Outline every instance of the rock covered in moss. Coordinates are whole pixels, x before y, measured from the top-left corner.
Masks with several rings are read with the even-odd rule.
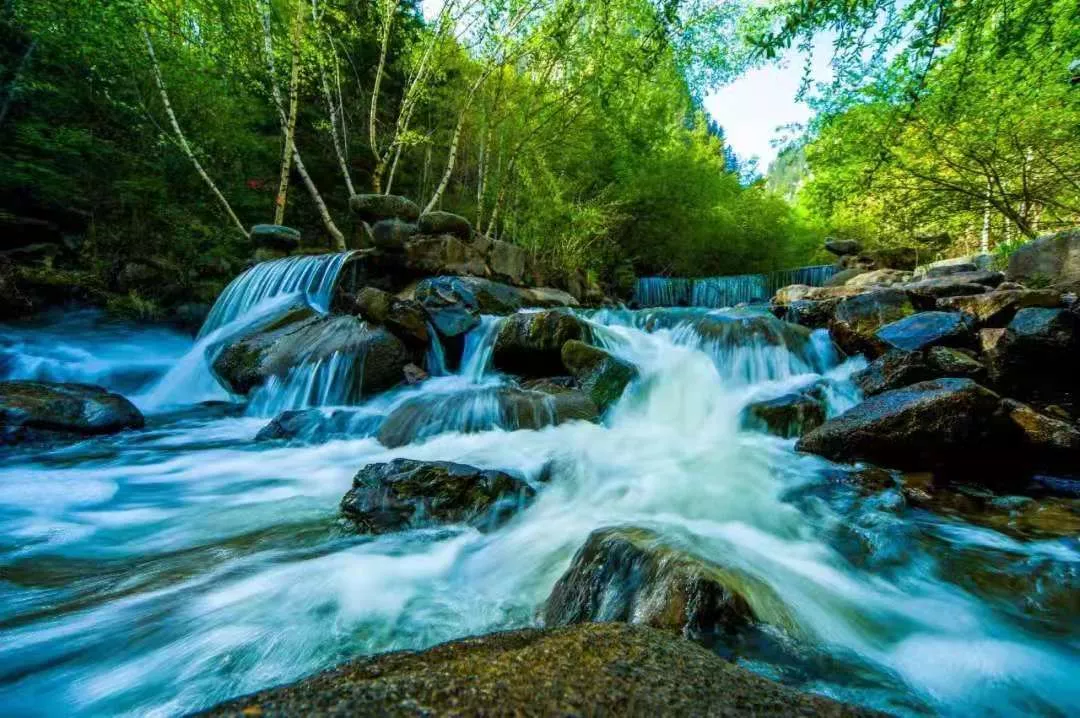
[[[899,289],[883,289],[845,298],[837,304],[829,328],[833,340],[846,354],[864,354],[872,359],[887,351],[888,345],[876,336],[878,330],[889,323],[905,318],[915,312],[907,293]]]
[[[535,492],[525,481],[500,471],[484,470],[463,464],[396,459],[391,462],[367,465],[354,477],[353,487],[341,501],[341,511],[361,532],[380,534],[428,525],[468,523],[482,529],[494,528],[532,499]]]
[[[0,381],[0,443],[18,443],[56,438],[77,437],[115,433],[124,430],[144,427],[144,418],[137,408],[125,398],[98,386],[34,381]]]
[[[376,715],[390,718],[487,715],[542,716],[630,716],[635,718],[709,716],[852,718],[882,714],[815,695],[802,693],[723,660],[706,649],[669,633],[642,626],[609,623],[580,625],[550,630],[520,630],[458,640],[420,652],[398,652],[362,659],[316,676],[230,701],[211,709],[206,715],[241,718],[307,715]]]
[[[382,220],[393,219],[401,220],[408,223],[415,223],[420,216],[420,208],[412,201],[402,196],[377,194],[358,194],[351,197],[349,201],[350,210],[357,219],[370,224],[374,224]]]
[[[420,215],[418,223],[420,233],[427,235],[451,235],[468,242],[472,237],[473,229],[471,224],[465,217],[445,211],[433,211]]]
[[[602,412],[620,399],[628,384],[638,377],[638,369],[627,361],[618,358],[606,351],[577,340],[571,340],[563,344],[561,351],[562,364],[576,379],[580,385]]]
[[[562,347],[567,341],[585,339],[589,333],[586,323],[569,313],[555,310],[516,314],[506,319],[501,327],[495,343],[493,358],[495,367],[507,373],[528,377],[556,376],[564,373],[562,358]]]
[[[302,234],[297,230],[286,226],[271,224],[257,224],[250,228],[250,237],[253,243],[258,247],[289,253],[299,248]]]

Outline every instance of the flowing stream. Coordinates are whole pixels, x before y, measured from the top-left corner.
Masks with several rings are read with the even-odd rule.
[[[363,654],[430,645],[463,636],[536,624],[538,608],[591,530],[623,523],[653,528],[701,556],[750,572],[773,587],[791,621],[786,631],[740,649],[736,659],[755,671],[809,690],[907,715],[1074,715],[1080,712],[1080,631],[1077,602],[1080,549],[1075,539],[1023,541],[989,529],[907,508],[896,490],[870,494],[841,479],[844,469],[794,451],[793,443],[742,427],[746,403],[822,382],[833,414],[859,400],[848,378],[863,360],[840,361],[822,333],[807,337],[759,313],[689,309],[590,312],[597,342],[638,366],[641,374],[599,425],[581,422],[513,432],[493,395],[516,382],[491,370],[490,355],[500,319],[487,317],[468,337],[460,368],[437,377],[369,399],[338,392],[344,362],[331,359],[263,388],[247,406],[204,399],[227,399],[206,371],[216,341],[252,321],[261,302],[291,300],[285,290],[265,293],[215,318],[198,343],[168,331],[111,323],[94,314],[71,315],[37,325],[0,328],[3,377],[92,381],[132,395],[148,415],[147,429],[45,450],[7,449],[0,470],[0,706],[4,715],[178,715],[317,671]],[[516,472],[537,485],[536,501],[492,534],[457,525],[360,538],[339,523],[338,503],[362,465],[397,457],[453,461]],[[274,410],[313,405],[328,416],[345,411],[352,423],[314,439],[284,443],[253,440]],[[413,443],[389,450],[376,437],[384,417],[407,401],[422,405]]]

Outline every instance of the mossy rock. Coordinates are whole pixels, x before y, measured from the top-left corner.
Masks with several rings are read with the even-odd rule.
[[[628,385],[638,377],[639,373],[636,367],[629,363],[612,355],[606,351],[577,340],[570,340],[563,344],[561,352],[562,363],[600,410],[604,411],[620,398]]]
[[[388,219],[397,219],[409,223],[415,223],[420,216],[420,209],[416,203],[402,196],[375,194],[358,194],[351,197],[349,201],[350,210],[358,220],[372,224]]]
[[[452,235],[468,242],[473,236],[473,228],[470,222],[463,216],[443,211],[434,211],[420,215],[418,223],[420,233],[426,235]]]
[[[562,347],[568,341],[586,339],[590,334],[587,324],[568,312],[549,310],[539,312],[515,314],[504,321],[496,340],[493,357],[495,368],[505,372],[526,377],[558,376],[565,372],[562,360]]]

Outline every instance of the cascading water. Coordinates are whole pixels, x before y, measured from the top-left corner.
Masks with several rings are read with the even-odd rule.
[[[745,666],[797,686],[904,715],[1071,715],[1080,711],[1077,607],[1080,550],[1074,538],[1034,540],[909,508],[899,490],[868,492],[835,477],[845,469],[793,451],[793,443],[743,427],[746,402],[824,383],[833,414],[853,399],[848,373],[860,364],[840,361],[823,335],[797,330],[759,312],[683,309],[586,313],[597,340],[641,373],[600,425],[577,421],[530,431],[454,429],[390,450],[365,429],[317,444],[253,443],[266,418],[192,413],[139,432],[96,439],[49,451],[11,451],[0,470],[0,704],[7,715],[176,715],[307,675],[361,654],[424,647],[457,637],[535,624],[538,608],[591,530],[610,525],[634,525],[652,529],[705,557],[745,572],[770,585],[791,622],[771,644],[743,646],[736,657]],[[463,525],[358,538],[340,530],[337,506],[360,466],[399,457],[454,461],[518,473],[538,488],[536,501],[498,530],[484,534]],[[496,320],[484,320],[467,340],[462,372],[375,397],[362,405],[364,421],[423,396],[449,414],[487,390],[514,388],[512,379],[485,369]],[[336,382],[328,375],[324,384],[296,392],[308,401]]]
[[[257,264],[234,279],[219,296],[199,333],[199,339],[248,313],[252,308],[269,299],[283,295],[304,294],[311,305],[322,311],[327,311],[341,270],[353,252],[318,255],[300,255]]]
[[[694,279],[658,277],[647,277],[638,279],[633,297],[636,304],[642,307],[661,307],[688,306],[718,308],[731,307],[738,304],[763,302],[769,299],[779,288],[793,284],[804,284],[810,286],[823,286],[836,272],[836,265],[819,265],[769,273],[698,278]]]

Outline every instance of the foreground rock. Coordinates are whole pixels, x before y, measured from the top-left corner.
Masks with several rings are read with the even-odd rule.
[[[584,322],[571,314],[559,311],[543,311],[534,313],[516,314],[507,318],[500,328],[495,344],[493,356],[494,364],[497,369],[515,375],[529,377],[549,377],[563,374],[562,351],[563,345],[572,340],[581,340],[588,337],[588,327]]]
[[[341,511],[361,532],[381,534],[429,525],[460,523],[469,523],[482,530],[496,527],[533,497],[534,491],[526,482],[503,472],[479,469],[475,467],[447,462],[426,462],[395,458],[392,462],[366,465],[354,478],[353,487],[341,501]]]
[[[12,444],[20,442],[68,438],[115,433],[127,429],[143,428],[144,417],[133,404],[123,397],[96,386],[29,381],[0,382],[0,444]]]
[[[620,399],[628,384],[638,377],[638,369],[629,363],[612,355],[606,351],[577,340],[571,340],[562,345],[561,354],[563,366],[577,379],[582,389],[602,412]]]
[[[494,634],[443,644],[422,652],[399,652],[360,660],[304,680],[227,702],[208,711],[206,715],[224,716],[375,715],[392,718],[428,716],[751,716],[762,718],[797,716],[851,717],[881,715],[872,711],[799,692],[729,663],[696,644],[651,628],[618,624],[590,624],[553,630],[525,630]]]
[[[616,527],[594,531],[576,554],[570,567],[555,585],[544,609],[544,623],[549,627],[585,622],[608,621],[631,622],[680,633],[686,637],[710,644],[720,639],[733,637],[759,620],[766,618],[783,622],[786,618],[779,601],[768,587],[750,576],[720,566],[664,544],[660,536],[649,530],[631,527]],[[766,615],[759,617],[751,603],[764,607]]]
[[[841,462],[863,460],[891,468],[917,470],[985,461],[1000,449],[1001,428],[996,415],[1000,402],[998,395],[968,379],[948,378],[923,382],[879,394],[827,422],[801,439],[795,448]]]

